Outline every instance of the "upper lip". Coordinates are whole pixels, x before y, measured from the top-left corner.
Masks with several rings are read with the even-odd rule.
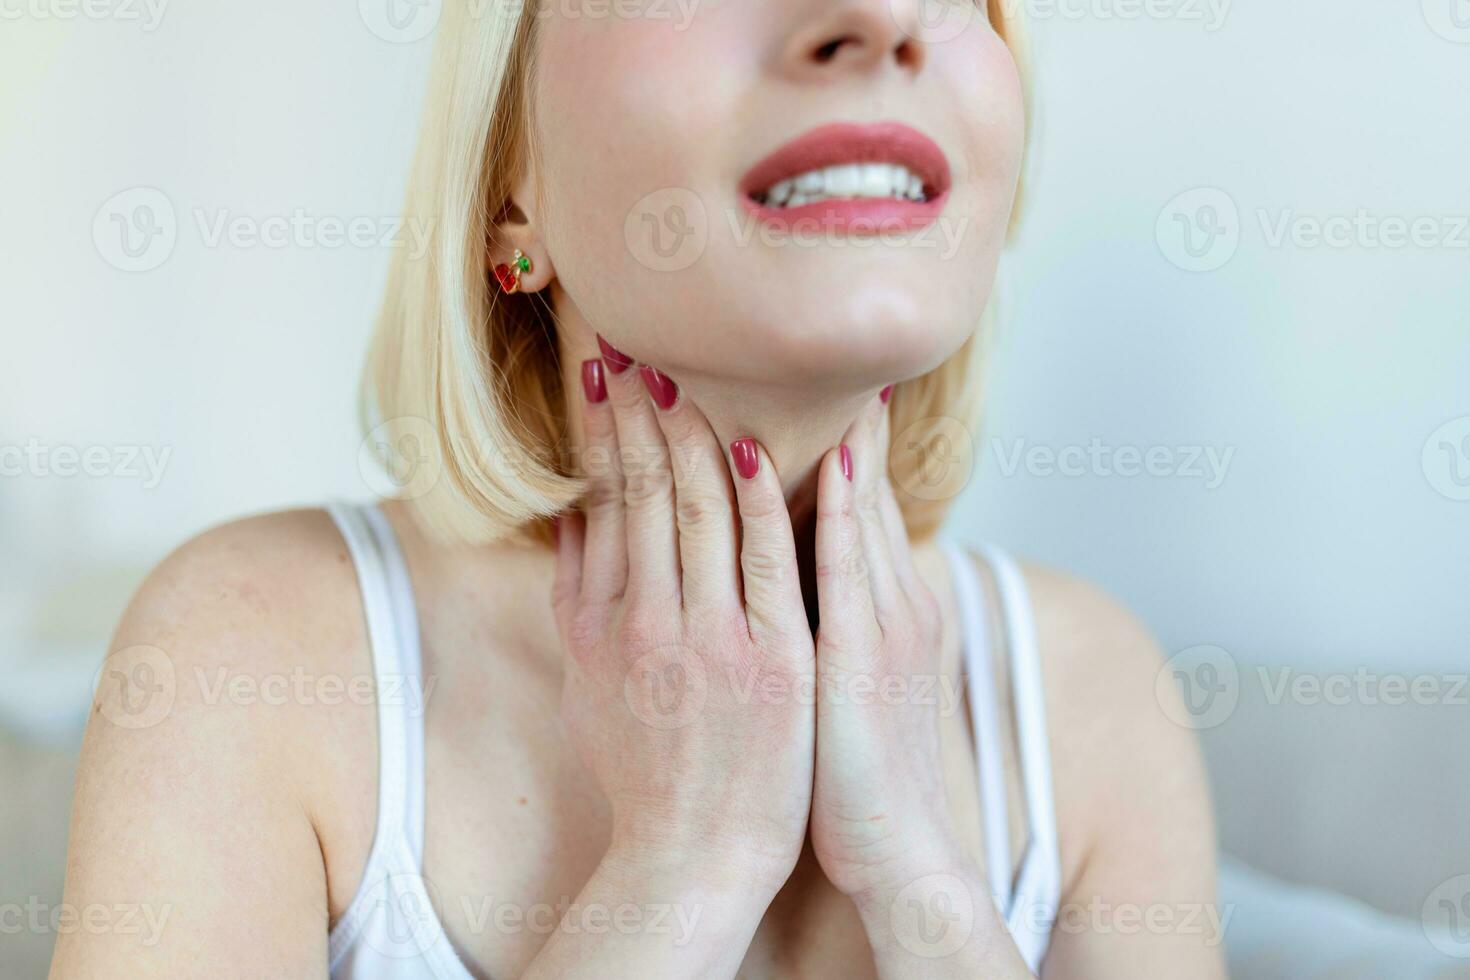
[[[909,126],[895,121],[871,124],[837,123],[818,127],[787,143],[753,166],[740,182],[740,191],[752,199],[781,181],[824,167],[854,163],[888,163],[903,165],[923,180],[927,196],[936,197],[949,190],[951,178],[948,160],[935,141]]]

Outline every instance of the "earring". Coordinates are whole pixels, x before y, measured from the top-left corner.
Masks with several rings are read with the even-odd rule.
[[[514,294],[520,291],[522,274],[531,272],[534,266],[531,259],[517,248],[511,265],[502,264],[495,267],[493,272],[504,294]]]

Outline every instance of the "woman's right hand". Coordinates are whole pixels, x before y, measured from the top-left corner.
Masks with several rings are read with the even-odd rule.
[[[650,367],[636,368],[605,344],[606,357],[583,364],[584,472],[591,482],[583,513],[561,520],[554,605],[567,656],[562,711],[569,738],[611,805],[612,835],[604,870],[666,884],[683,877],[698,888],[773,898],[800,855],[810,808],[814,760],[813,643],[801,598],[791,525],[780,482],[761,446],[745,440],[733,444],[729,461],[704,416],[668,379]]]

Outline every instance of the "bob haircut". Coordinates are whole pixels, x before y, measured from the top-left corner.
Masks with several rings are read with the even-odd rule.
[[[485,259],[499,214],[517,180],[533,162],[531,85],[535,46],[536,3],[495,2],[479,5],[452,0],[444,4],[434,49],[419,140],[404,211],[428,230],[428,246],[421,255],[395,251],[363,381],[361,421],[380,460],[408,447],[417,463],[412,481],[394,486],[425,530],[440,541],[473,545],[517,537],[536,542],[550,540],[551,520],[577,503],[585,489],[567,449],[565,400],[554,319],[545,299],[535,295],[502,296],[489,282]],[[909,534],[918,541],[936,533],[970,469],[986,342],[994,322],[992,301],[964,346],[933,371],[898,385],[890,405],[893,443],[890,471]],[[986,6],[990,22],[1012,52],[1027,88],[1020,18],[1008,0],[974,0]],[[960,466],[958,487],[952,471],[934,479],[935,460],[951,471]]]

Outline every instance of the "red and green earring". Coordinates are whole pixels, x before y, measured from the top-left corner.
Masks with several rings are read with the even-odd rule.
[[[532,260],[517,248],[512,263],[498,265],[492,270],[504,294],[514,294],[520,291],[522,274],[531,272],[533,268]]]

